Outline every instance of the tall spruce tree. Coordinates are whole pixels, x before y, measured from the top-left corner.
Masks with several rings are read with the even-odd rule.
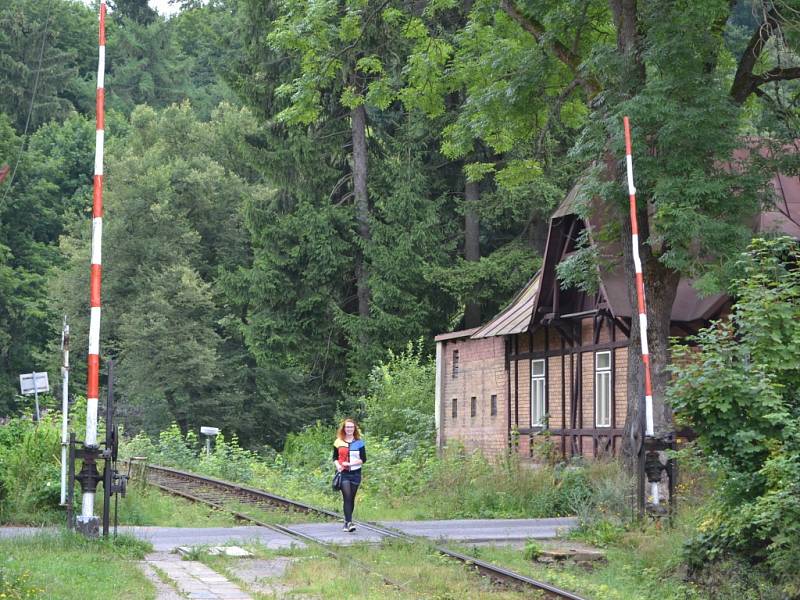
[[[96,30],[96,21],[91,8],[68,0],[54,0],[44,5],[33,0],[10,0],[0,5],[0,111],[6,114],[18,132],[22,132],[28,122],[28,132],[33,132],[40,124],[67,116],[74,108],[84,106],[94,95],[93,79],[89,81],[96,69],[96,38],[90,34]]]

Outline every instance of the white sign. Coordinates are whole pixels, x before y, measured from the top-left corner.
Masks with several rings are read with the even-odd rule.
[[[219,428],[213,427],[202,426],[200,429],[201,434],[207,435],[210,436],[214,436],[218,435],[220,431]]]
[[[22,395],[31,395],[37,393],[46,393],[50,391],[49,385],[48,374],[47,372],[34,372],[36,373],[20,374],[20,387]],[[34,384],[34,374],[35,376],[35,387]]]

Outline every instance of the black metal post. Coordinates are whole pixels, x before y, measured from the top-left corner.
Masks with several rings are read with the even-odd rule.
[[[68,456],[68,477],[66,503],[67,529],[74,530],[74,499],[75,477],[75,452],[76,438],[75,433],[70,433],[69,437]]]
[[[109,535],[110,515],[110,499],[112,487],[113,464],[112,464],[114,440],[114,421],[113,416],[114,412],[113,403],[113,373],[114,361],[108,358],[108,388],[105,419],[106,423],[105,448],[103,454],[104,462],[103,485],[103,518],[102,516],[103,536],[107,539]]]

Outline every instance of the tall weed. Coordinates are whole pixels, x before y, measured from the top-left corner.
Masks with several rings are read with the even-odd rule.
[[[38,424],[23,418],[13,419],[0,429],[0,522],[38,523],[48,521],[48,514],[57,509],[60,499],[60,428],[58,413],[50,413]]]

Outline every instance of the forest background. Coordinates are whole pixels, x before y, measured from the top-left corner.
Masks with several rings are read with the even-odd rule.
[[[183,432],[211,423],[237,435],[244,446],[282,446],[287,433],[340,412],[360,412],[372,369],[413,340],[429,353],[435,333],[476,325],[496,313],[535,272],[545,239],[548,216],[579,176],[590,178],[593,194],[618,207],[627,200],[611,157],[621,157],[621,113],[631,114],[643,147],[637,150],[645,248],[657,328],[680,274],[696,275],[708,290],[726,286],[729,262],[748,242],[745,218],[769,200],[766,183],[776,168],[795,173],[794,156],[754,157],[733,171],[721,167],[745,138],[767,140],[776,147],[797,139],[796,5],[789,1],[633,2],[629,0],[497,1],[468,2],[180,0],[178,15],[165,20],[140,0],[116,0],[108,22],[106,94],[106,196],[101,353],[115,360],[120,418],[129,432],[157,433],[175,421]],[[13,169],[0,188],[0,416],[28,409],[29,401],[16,396],[17,376],[34,369],[58,373],[61,319],[66,313],[72,328],[72,365],[84,365],[88,323],[88,282],[97,10],[76,0],[9,0],[0,7],[0,159]],[[560,273],[565,285],[590,286],[595,256],[587,246]],[[654,354],[666,356],[666,335],[655,335]],[[84,369],[75,367],[72,389],[83,390]]]

